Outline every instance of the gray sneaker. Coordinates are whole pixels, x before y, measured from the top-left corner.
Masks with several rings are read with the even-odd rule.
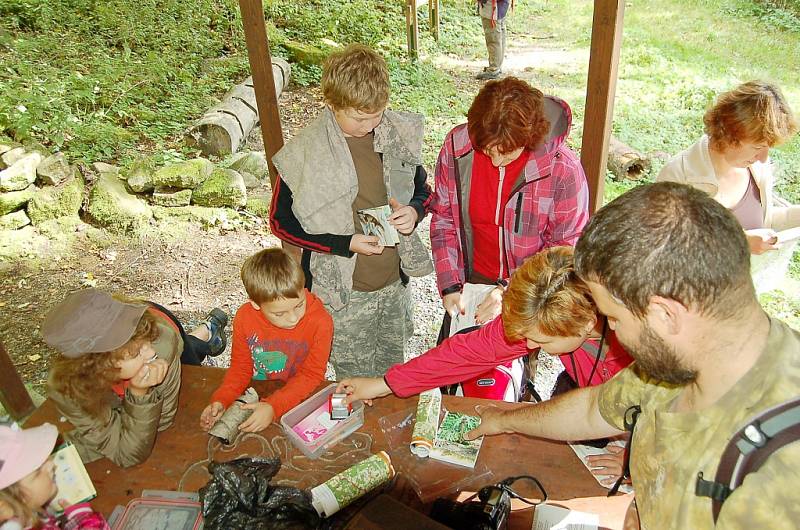
[[[502,76],[502,72],[500,69],[492,70],[487,69],[479,73],[474,77],[479,80],[492,80],[497,79]]]

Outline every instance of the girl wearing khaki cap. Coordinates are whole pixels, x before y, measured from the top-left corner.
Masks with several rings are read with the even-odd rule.
[[[86,289],[72,293],[49,313],[42,328],[45,342],[60,352],[51,367],[48,382],[48,395],[75,428],[64,436],[75,444],[83,460],[89,462],[104,457],[123,467],[139,464],[151,454],[157,432],[170,428],[175,418],[181,378],[180,363],[198,364],[207,355],[216,355],[224,351],[226,344],[224,331],[228,318],[221,309],[214,309],[203,324],[188,334],[174,316],[163,307],[147,302],[120,300],[98,289]]]

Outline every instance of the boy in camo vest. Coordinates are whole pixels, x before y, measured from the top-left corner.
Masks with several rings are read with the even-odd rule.
[[[302,261],[308,288],[322,300],[334,320],[334,338],[331,360],[338,377],[382,375],[392,364],[403,362],[406,342],[413,333],[412,311],[408,276],[423,276],[432,271],[429,253],[415,232],[416,226],[428,212],[431,193],[421,159],[423,136],[423,116],[416,114],[386,110],[390,88],[388,70],[382,56],[362,45],[351,45],[329,57],[323,68],[321,85],[326,106],[317,118],[288,142],[272,159],[280,174],[275,187],[270,220],[273,234],[302,249]],[[358,217],[359,210],[387,205],[393,210],[387,221],[398,231],[400,242],[395,246],[379,246],[377,236],[363,234]]]

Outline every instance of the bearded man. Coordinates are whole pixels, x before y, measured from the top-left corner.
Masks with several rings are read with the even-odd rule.
[[[711,498],[695,493],[699,482],[714,479],[722,452],[731,438],[753,415],[800,395],[800,334],[765,313],[758,303],[750,275],[749,248],[740,225],[728,210],[702,192],[675,183],[659,183],[632,189],[600,210],[589,222],[575,248],[575,270],[588,285],[599,310],[607,316],[609,325],[635,362],[603,385],[575,390],[544,403],[502,413],[495,407],[478,407],[483,423],[467,437],[509,432],[560,440],[577,440],[614,436],[631,427],[630,469],[642,528],[714,528]],[[715,528],[794,528],[800,518],[800,443],[792,443],[776,451],[724,501]]]

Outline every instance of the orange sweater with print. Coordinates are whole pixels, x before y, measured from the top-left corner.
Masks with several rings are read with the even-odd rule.
[[[233,337],[231,363],[221,385],[211,397],[211,402],[219,401],[227,408],[240,396],[253,380],[281,380],[287,383],[268,397],[262,397],[261,401],[269,403],[274,408],[274,421],[278,420],[282,415],[308,397],[323,380],[332,345],[333,327],[332,319],[321,302],[314,294],[306,292],[306,313],[294,329],[285,329],[277,327],[268,321],[261,311],[255,309],[249,301],[240,307],[233,320]]]

